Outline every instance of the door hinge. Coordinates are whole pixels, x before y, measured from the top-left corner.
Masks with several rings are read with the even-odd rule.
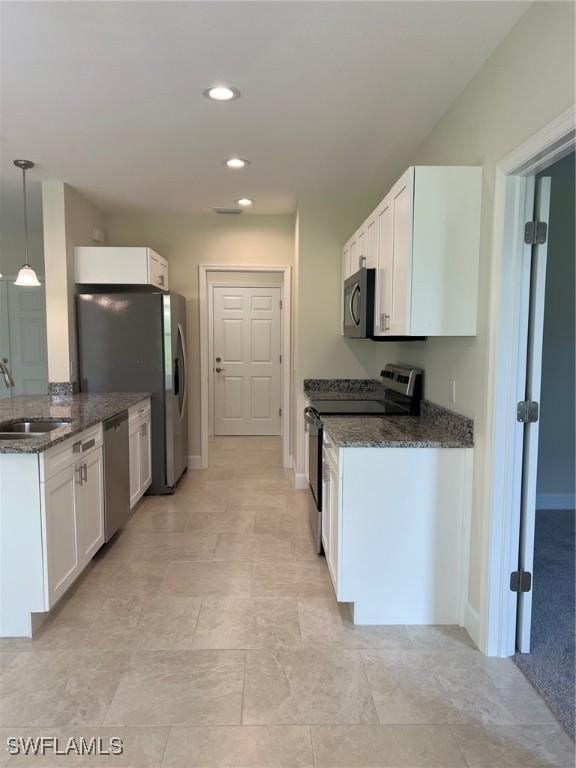
[[[284,308],[283,307],[283,303],[281,299],[279,302],[280,309]]]
[[[531,591],[532,581],[532,574],[529,572],[521,569],[510,574],[510,589],[512,592],[523,593]]]
[[[528,400],[518,402],[517,407],[517,421],[521,423],[534,423],[538,421],[539,415],[539,402]]]
[[[547,222],[542,222],[530,221],[525,224],[524,233],[524,242],[528,245],[533,245],[544,244],[547,239]]]
[[[282,409],[280,406],[279,411],[279,416],[283,415],[282,414]]]
[[[282,354],[280,354],[279,357],[279,362],[282,363]]]

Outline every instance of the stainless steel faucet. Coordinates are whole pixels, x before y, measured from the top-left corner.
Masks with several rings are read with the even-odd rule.
[[[12,388],[16,385],[12,376],[6,360],[0,360],[0,374],[3,376],[4,382],[7,388]]]

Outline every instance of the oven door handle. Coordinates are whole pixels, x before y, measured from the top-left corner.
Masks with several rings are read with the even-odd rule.
[[[312,407],[309,406],[304,409],[304,414],[305,422],[313,426],[319,426],[320,418],[318,412]]]

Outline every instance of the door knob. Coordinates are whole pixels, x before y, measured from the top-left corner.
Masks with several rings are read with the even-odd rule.
[[[218,374],[219,373],[226,370],[226,369],[220,367],[216,367],[215,370]]]

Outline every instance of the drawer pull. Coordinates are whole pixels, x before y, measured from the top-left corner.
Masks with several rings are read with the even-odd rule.
[[[73,453],[79,453],[81,450],[82,442],[80,441],[78,441],[73,444]]]
[[[94,438],[93,438],[82,445],[82,452],[85,452],[93,447],[94,447],[96,442]]]

